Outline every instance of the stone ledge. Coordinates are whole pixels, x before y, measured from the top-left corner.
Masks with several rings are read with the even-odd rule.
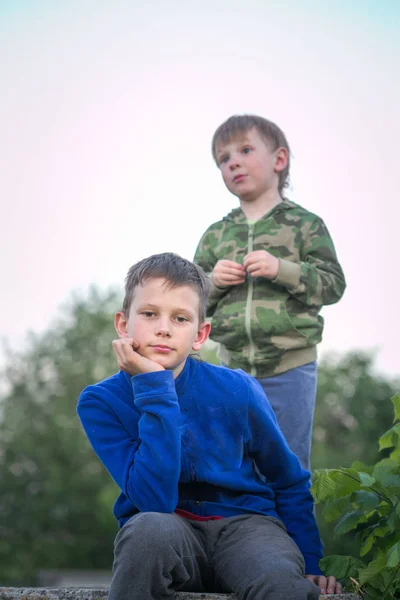
[[[0,587],[0,600],[107,600],[108,596],[108,588],[22,588]],[[235,600],[235,596],[231,594],[221,594],[199,593],[181,592],[176,594],[175,600]],[[358,600],[357,596],[345,593],[341,594],[321,596],[319,600]]]

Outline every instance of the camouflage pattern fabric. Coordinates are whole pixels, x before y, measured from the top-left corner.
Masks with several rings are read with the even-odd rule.
[[[320,313],[322,306],[336,303],[342,296],[346,286],[345,277],[336,256],[335,248],[326,226],[320,218],[294,202],[285,199],[266,215],[254,223],[248,222],[241,208],[236,208],[220,221],[210,226],[203,235],[196,250],[194,260],[212,279],[212,271],[218,260],[227,259],[242,264],[245,256],[251,251],[266,250],[280,259],[280,268],[277,278],[272,281],[262,277],[248,276],[244,284],[219,289],[214,285],[209,301],[207,314],[212,324],[211,339],[220,344],[219,358],[231,368],[240,368],[256,377],[268,377],[316,360],[316,345],[321,341],[324,321]]]

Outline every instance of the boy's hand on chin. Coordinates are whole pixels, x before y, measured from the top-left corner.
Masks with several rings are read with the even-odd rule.
[[[119,339],[113,340],[112,345],[114,352],[116,356],[119,368],[132,376],[138,374],[166,370],[161,365],[139,354],[136,350],[139,346],[138,342],[133,338],[128,337]]]

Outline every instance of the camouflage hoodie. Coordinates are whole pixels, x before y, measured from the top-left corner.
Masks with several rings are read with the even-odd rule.
[[[325,224],[319,217],[291,201],[285,199],[255,223],[248,222],[241,208],[236,208],[220,221],[211,225],[202,236],[196,251],[194,261],[212,277],[212,271],[218,260],[228,259],[241,264],[247,253],[258,250],[266,250],[281,260],[278,275],[273,282],[265,278],[248,276],[243,284],[222,289],[214,286],[209,299],[207,314],[212,324],[211,339],[220,343],[219,358],[231,368],[239,368],[258,377],[265,377],[277,374],[315,360],[316,356],[316,345],[322,340],[323,318],[319,313],[323,305],[333,304],[341,298],[346,286],[344,275],[336,256],[334,245]]]

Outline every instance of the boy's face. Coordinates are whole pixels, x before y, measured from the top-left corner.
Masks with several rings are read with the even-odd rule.
[[[191,350],[198,351],[207,339],[210,331],[210,326],[209,322],[199,323],[199,296],[195,289],[188,285],[184,285],[172,288],[168,287],[168,281],[163,278],[152,278],[145,281],[143,285],[135,288],[128,320],[122,312],[118,313],[116,319],[116,327],[119,337],[133,337],[139,344],[136,352],[168,369],[173,371],[175,378],[182,371],[187,357]]]
[[[285,148],[279,148],[272,152],[268,145],[255,128],[253,128],[239,135],[226,144],[216,144],[216,158],[225,184],[230,192],[245,201],[256,200],[266,192],[271,190],[278,192],[279,174],[287,165],[288,156]]]

